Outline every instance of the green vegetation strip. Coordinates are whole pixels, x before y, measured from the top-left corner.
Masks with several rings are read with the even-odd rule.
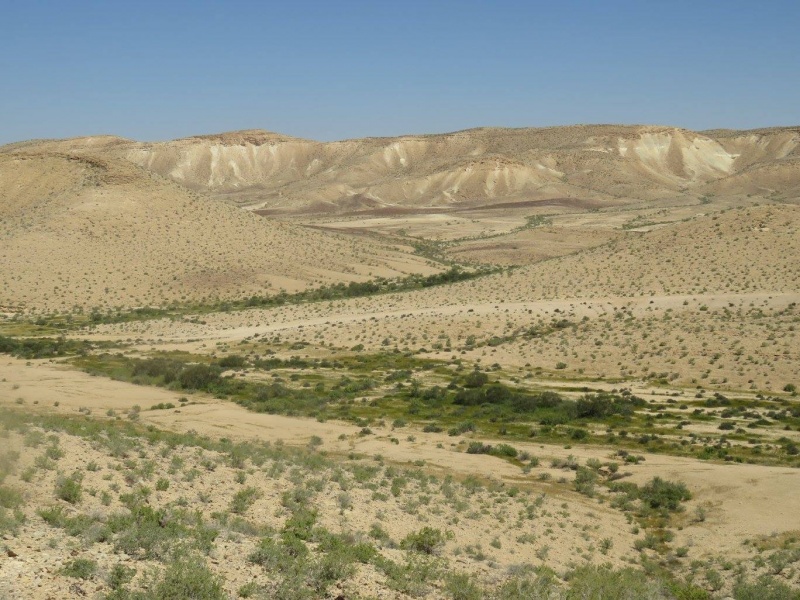
[[[28,333],[32,335],[74,329],[93,324],[109,324],[183,316],[190,314],[204,314],[233,311],[256,307],[269,308],[292,304],[329,301],[411,291],[469,280],[499,272],[503,269],[483,267],[466,270],[454,265],[447,271],[426,276],[416,275],[394,279],[377,278],[373,281],[340,283],[293,293],[282,292],[272,295],[254,295],[244,299],[223,301],[212,303],[198,303],[174,304],[167,307],[143,307],[126,310],[121,309],[102,312],[97,308],[87,315],[80,312],[41,316],[28,322],[19,316],[1,324],[0,331],[19,335]]]
[[[108,353],[79,356],[71,362],[87,372],[144,385],[154,385],[178,391],[208,393],[217,398],[231,400],[253,411],[315,418],[348,420],[363,428],[364,435],[372,433],[368,426],[393,422],[397,428],[412,422],[428,432],[445,431],[454,437],[471,432],[512,440],[531,438],[557,444],[590,443],[612,446],[626,453],[620,458],[633,462],[638,451],[738,462],[800,466],[800,450],[788,436],[769,441],[758,433],[775,426],[792,429],[800,427],[800,408],[786,399],[731,400],[718,393],[711,398],[658,403],[648,402],[626,390],[594,391],[585,386],[577,399],[565,397],[562,392],[529,389],[491,380],[488,373],[440,361],[422,359],[398,352],[379,354],[362,354],[334,359],[287,358],[229,355],[218,359],[177,353],[140,358]],[[717,423],[719,433],[698,435],[684,429],[694,423]],[[238,375],[273,371],[271,380]],[[175,408],[165,405],[152,408]]]

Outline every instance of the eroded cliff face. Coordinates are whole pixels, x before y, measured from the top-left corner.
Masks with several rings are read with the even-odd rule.
[[[800,186],[800,128],[736,131],[724,130],[697,132],[668,127],[599,125],[524,129],[474,129],[450,134],[357,139],[325,143],[256,130],[193,137],[158,143],[141,143],[110,136],[14,144],[0,149],[3,154],[33,149],[124,160],[188,188],[208,193],[249,208],[297,212],[337,212],[379,207],[409,207],[484,204],[558,198],[581,198],[607,206],[686,195],[747,194],[790,199],[797,197]]]
[[[225,196],[249,207],[294,210],[331,210],[378,206],[440,206],[456,203],[477,203],[560,197],[590,197],[608,202],[657,198],[689,191],[702,195],[709,192],[794,193],[800,179],[797,164],[800,135],[797,129],[699,133],[675,128],[644,126],[578,126],[541,129],[478,129],[441,135],[374,138],[323,143],[256,131],[197,137],[161,143],[114,146],[127,160],[186,186]]]

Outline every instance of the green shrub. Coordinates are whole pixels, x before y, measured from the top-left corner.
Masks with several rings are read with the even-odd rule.
[[[219,369],[214,366],[199,364],[188,367],[181,372],[178,378],[181,385],[184,389],[197,389],[202,390],[207,388],[220,380]]]
[[[0,486],[0,508],[13,509],[21,505],[23,500],[20,492],[13,488],[6,486]]]
[[[466,453],[473,454],[487,454],[491,450],[491,446],[478,441],[471,441],[466,449]]]
[[[96,572],[98,567],[95,561],[88,559],[78,558],[68,563],[61,569],[61,573],[66,576],[85,580],[91,579]]]
[[[137,558],[152,559],[164,559],[168,557],[175,546],[187,540],[189,546],[204,552],[210,551],[212,544],[218,534],[217,530],[206,526],[198,516],[180,511],[168,512],[164,510],[158,511],[147,505],[133,503],[129,514],[119,513],[109,516],[107,524],[110,530],[115,536],[114,540],[115,550]]]
[[[763,575],[755,582],[747,582],[741,581],[737,582],[733,589],[733,598],[736,600],[800,600],[800,591],[793,589],[783,581],[777,578],[767,575]]]
[[[285,538],[279,542],[271,538],[264,538],[252,553],[248,557],[249,562],[263,567],[268,571],[284,572],[289,570],[290,568],[308,555],[308,550],[305,544],[296,538]]]
[[[639,497],[646,505],[653,509],[665,509],[670,511],[674,511],[678,509],[681,502],[691,499],[691,494],[683,483],[666,481],[657,476],[639,489]]]
[[[243,598],[249,598],[254,596],[259,590],[259,585],[255,581],[251,581],[239,587],[237,593],[238,597]]]
[[[478,388],[484,386],[488,381],[488,376],[484,373],[478,370],[474,370],[466,376],[464,382],[464,386],[468,388]]]
[[[424,597],[429,593],[430,583],[441,575],[439,561],[423,554],[415,554],[409,557],[404,565],[379,557],[375,562],[375,566],[385,574],[387,586],[391,589],[406,595],[414,597]]]
[[[445,536],[440,530],[432,528],[426,526],[419,531],[410,533],[401,541],[401,548],[426,554],[434,554],[445,541]]]
[[[492,455],[500,457],[506,457],[513,458],[517,457],[518,453],[517,449],[507,444],[498,444],[490,448],[489,453]]]
[[[574,440],[582,440],[586,439],[589,435],[587,430],[580,428],[573,428],[570,433],[570,438]]]
[[[643,571],[629,568],[615,571],[607,567],[591,566],[583,566],[570,573],[568,577],[569,588],[565,597],[569,600],[598,599],[612,598],[616,600],[661,600],[668,597],[665,587],[659,580],[650,577]]]
[[[239,355],[229,355],[217,361],[217,365],[223,369],[241,369],[246,365],[247,361],[243,356]]]
[[[313,527],[316,522],[318,511],[302,506],[294,510],[292,515],[285,524],[283,532],[285,536],[294,537],[300,540],[309,540],[312,536]]]
[[[598,479],[598,474],[592,469],[585,467],[578,467],[574,483],[576,490],[580,493],[590,497],[594,495],[595,485]]]
[[[220,579],[209,570],[205,563],[197,559],[187,559],[172,563],[167,569],[160,580],[152,588],[150,595],[153,599],[164,600],[226,600],[227,596],[224,592]]]
[[[466,421],[461,423],[447,431],[450,436],[456,436],[460,435],[469,431],[473,432],[477,429],[474,423],[470,421]]]
[[[77,471],[68,477],[61,476],[57,479],[55,489],[56,497],[71,504],[76,504],[81,501],[82,493],[82,474]]]
[[[120,563],[114,565],[108,575],[107,580],[109,587],[113,590],[121,589],[132,580],[136,573],[135,569],[124,565]]]
[[[452,600],[483,600],[487,595],[485,591],[477,584],[471,576],[463,573],[451,574],[446,578],[444,588]]]
[[[231,512],[238,514],[244,514],[261,495],[258,489],[252,487],[248,487],[236,492],[231,502],[230,507]]]
[[[535,570],[529,567],[515,569],[512,575],[497,591],[495,598],[499,600],[538,600],[563,599],[563,594],[558,584],[558,579],[553,571],[544,567]]]

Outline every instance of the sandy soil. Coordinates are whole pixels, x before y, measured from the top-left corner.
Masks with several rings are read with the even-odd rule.
[[[162,402],[177,402],[179,394],[156,388],[142,387],[90,376],[49,363],[8,360],[0,364],[0,402],[12,406],[20,397],[30,409],[75,414],[79,408],[88,408],[99,415],[110,409],[121,413],[137,404],[142,408],[141,421],[176,431],[195,431],[202,434],[239,440],[280,440],[292,444],[306,444],[312,436],[320,436],[329,451],[344,453],[355,451],[368,455],[381,454],[387,461],[408,464],[421,460],[440,474],[477,475],[510,483],[537,486],[537,469],[525,477],[518,467],[490,456],[465,454],[452,446],[453,437],[416,431],[414,443],[396,445],[388,442],[392,431],[377,429],[375,436],[359,437],[354,425],[253,413],[227,402],[193,396],[199,403],[172,410],[147,411],[148,406]],[[679,545],[691,545],[701,554],[737,553],[746,539],[800,529],[800,472],[790,468],[716,463],[647,453],[645,463],[628,467],[633,481],[642,483],[656,475],[685,482],[695,496],[689,508],[700,505],[707,507],[708,517],[704,523],[688,523],[678,534]],[[568,449],[551,445],[515,443],[516,447],[541,458],[543,471],[550,459],[573,455],[581,462],[589,458],[609,459],[614,453],[612,448],[574,446]]]

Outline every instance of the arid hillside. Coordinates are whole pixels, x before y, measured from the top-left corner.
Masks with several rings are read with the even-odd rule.
[[[69,151],[70,142],[18,145],[0,153],[0,307],[12,312],[31,309],[58,310],[162,305],[173,302],[195,302],[298,290],[334,282],[360,281],[376,277],[435,272],[437,268],[402,248],[268,220],[198,194],[132,164],[90,150],[120,143],[116,138],[100,138],[95,145],[86,143],[80,155]]]
[[[195,137],[161,143],[107,142],[104,150],[193,189],[207,191],[248,207],[285,212],[343,212],[378,208],[435,206],[442,207],[562,198],[580,199],[595,206],[623,205],[640,200],[694,198],[722,194],[790,199],[800,194],[799,152],[800,132],[797,128],[698,132],[659,126],[582,125],[539,129],[480,128],[446,134],[359,139],[322,143],[256,130]],[[70,146],[77,150],[83,142],[75,139]]]
[[[176,598],[362,598],[476,600],[603,598],[777,600],[800,598],[800,427],[798,337],[800,318],[799,130],[690,132],[660,127],[577,126],[539,130],[474,130],[444,135],[320,143],[252,130],[148,145],[111,136],[24,142],[0,148],[0,560],[0,597],[94,597],[116,600]]]

